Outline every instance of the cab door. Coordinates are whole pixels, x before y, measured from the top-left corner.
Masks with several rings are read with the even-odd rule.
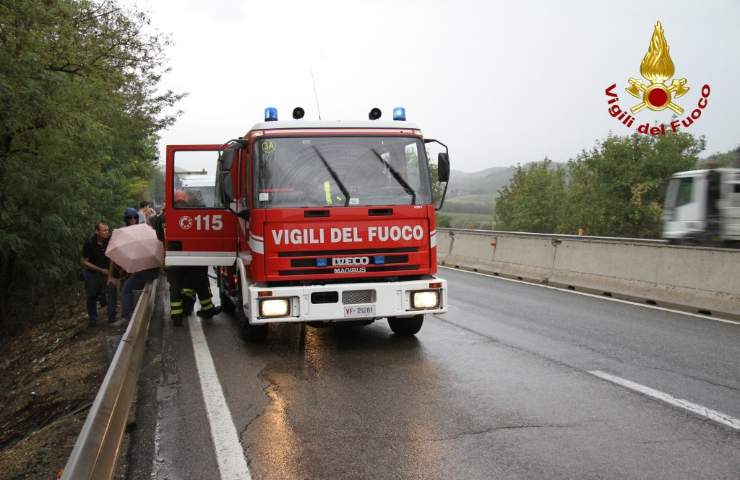
[[[209,265],[228,266],[235,262],[237,251],[237,217],[223,206],[217,186],[222,160],[220,153],[223,145],[207,144],[209,145],[168,145],[166,153],[166,188],[165,219],[166,223],[165,266],[200,266]]]

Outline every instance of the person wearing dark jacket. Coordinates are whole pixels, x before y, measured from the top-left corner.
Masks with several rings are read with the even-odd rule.
[[[155,280],[160,275],[160,268],[152,268],[132,273],[127,276],[122,288],[122,311],[121,320],[114,325],[120,327],[129,323],[135,307],[135,301],[134,290],[142,290],[147,282]],[[138,211],[133,208],[127,208],[124,213],[124,219],[125,227],[137,225],[139,221]]]
[[[98,320],[97,303],[100,299],[101,306],[107,305],[108,322],[114,322],[116,317],[117,287],[113,274],[113,270],[109,270],[110,262],[105,253],[110,237],[110,230],[108,225],[102,222],[98,222],[93,235],[86,240],[83,246],[80,263],[83,268],[83,275],[86,297],[86,305],[90,326],[95,326]]]

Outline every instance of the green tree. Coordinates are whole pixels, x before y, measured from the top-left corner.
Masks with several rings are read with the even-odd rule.
[[[149,181],[149,194],[148,198],[154,205],[161,205],[164,203],[165,195],[165,175],[164,168],[157,168],[153,169]]]
[[[550,233],[556,231],[562,215],[563,205],[565,194],[565,169],[546,158],[544,161],[530,164],[525,166],[518,166],[510,184],[499,190],[494,217],[496,230],[525,231],[543,233]]]
[[[683,133],[654,137],[636,134],[629,136],[609,136],[590,151],[582,153],[565,167],[555,166],[549,161],[518,168],[511,183],[499,192],[495,213],[497,229],[550,233],[576,233],[582,227],[587,235],[642,237],[657,237],[661,232],[663,203],[667,184],[673,173],[693,168],[697,163],[698,155],[704,148],[704,139]]]
[[[704,145],[704,140],[685,133],[653,136],[635,134],[628,136],[610,136],[589,152],[583,152],[568,164],[569,179],[563,216],[556,231],[575,234],[580,226],[589,235],[640,237],[658,237],[661,231],[663,205],[667,183],[674,172],[693,168]]]
[[[713,154],[699,162],[698,168],[718,168],[727,167],[740,168],[740,147],[723,153]]]
[[[47,290],[76,270],[82,241],[91,232],[95,222],[104,219],[117,226],[123,207],[131,206],[146,194],[156,155],[157,132],[174,121],[173,106],[181,96],[169,91],[157,92],[157,86],[165,69],[163,52],[168,42],[162,35],[149,32],[149,19],[141,12],[124,10],[111,1],[96,3],[84,0],[15,0],[0,3],[0,136],[0,320],[7,314],[9,305],[28,305],[37,302],[35,289]]]

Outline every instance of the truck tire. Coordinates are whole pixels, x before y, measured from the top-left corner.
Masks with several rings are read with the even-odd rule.
[[[221,276],[220,270],[217,267],[216,271],[217,277],[217,285],[219,292],[220,304],[222,308],[222,311],[229,314],[233,314],[235,310],[234,304],[233,303],[225,292],[225,287],[223,284],[223,279]]]
[[[260,343],[264,341],[268,332],[268,324],[254,325],[250,324],[246,316],[242,313],[237,313],[237,315],[239,322],[240,335],[243,341],[250,343]],[[236,312],[242,312],[241,307]]]
[[[244,312],[241,294],[237,299],[239,304],[235,308],[236,317],[239,323],[239,328],[241,339],[247,343],[260,343],[264,341],[268,332],[268,324],[254,325],[250,324],[248,319]]]
[[[236,309],[234,304],[230,298],[220,289],[219,293],[222,309],[225,313],[232,314],[234,313]]]
[[[423,324],[424,318],[423,313],[409,318],[403,317],[388,317],[388,324],[394,334],[404,336],[414,335],[419,332]]]

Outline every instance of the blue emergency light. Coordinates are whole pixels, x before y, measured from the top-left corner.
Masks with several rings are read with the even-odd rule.
[[[317,258],[316,261],[316,266],[319,267],[327,267],[328,265],[328,259],[326,258]]]
[[[375,256],[374,259],[374,264],[377,265],[384,265],[385,261],[385,257],[383,256]]]
[[[278,119],[278,113],[277,108],[273,107],[269,107],[265,109],[264,118],[265,122],[273,121],[277,121]]]
[[[393,120],[400,121],[405,121],[406,119],[406,112],[404,107],[395,107],[393,111]]]

